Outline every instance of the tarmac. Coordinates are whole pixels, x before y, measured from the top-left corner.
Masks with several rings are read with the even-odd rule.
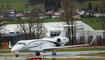
[[[100,53],[105,53],[105,51],[78,51],[76,52],[57,52],[57,55],[56,56],[52,56],[51,53],[52,52],[45,53],[41,53],[41,55],[39,56],[35,56],[34,53],[30,52],[32,53],[20,53],[23,54],[34,54],[32,55],[24,56],[14,57],[16,56],[6,57],[0,57],[0,60],[17,60],[21,59],[34,58],[38,57],[47,58],[76,58],[81,55],[83,54],[87,54]],[[105,56],[81,56],[84,58],[105,58]],[[8,55],[12,53],[10,53],[6,54],[8,53],[0,53],[0,55]]]

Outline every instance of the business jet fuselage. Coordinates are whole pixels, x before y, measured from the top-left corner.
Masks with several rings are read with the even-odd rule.
[[[64,37],[58,37],[54,38],[46,38],[31,40],[22,40],[17,42],[16,45],[15,44],[11,50],[13,52],[27,51],[31,51],[35,52],[36,55],[40,55],[40,52],[45,52],[51,50],[52,50],[52,55],[56,55],[56,53],[54,49],[58,48],[65,45],[69,40],[68,38]],[[18,56],[17,52],[16,54],[15,52],[16,56]]]

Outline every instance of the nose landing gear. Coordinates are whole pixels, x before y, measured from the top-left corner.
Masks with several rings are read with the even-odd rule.
[[[15,51],[11,53],[15,54],[16,57],[19,57],[19,52],[17,52]]]

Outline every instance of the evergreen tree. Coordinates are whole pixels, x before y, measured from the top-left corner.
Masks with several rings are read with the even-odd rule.
[[[88,4],[88,9],[91,10],[92,8],[92,6],[90,2]]]
[[[61,9],[61,0],[46,0],[45,3],[45,7],[46,11],[52,10],[57,11],[60,7]]]
[[[60,7],[61,9],[61,0],[29,0],[29,4],[32,5],[34,5],[40,3],[44,3],[44,4],[46,11],[52,10],[57,11]]]
[[[30,5],[34,5],[40,3],[44,3],[44,0],[28,0],[28,1]]]
[[[77,2],[84,3],[85,0],[77,0]]]

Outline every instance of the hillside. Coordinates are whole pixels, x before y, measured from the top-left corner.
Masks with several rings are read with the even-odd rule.
[[[42,8],[43,10],[44,6],[43,4],[32,5],[34,6],[27,5],[27,6],[26,8],[26,4],[28,4],[28,0],[0,0],[0,7],[2,10],[6,10],[7,5],[9,8],[10,9],[19,10],[17,11],[24,10],[31,10],[35,8]]]
[[[6,10],[7,7],[9,7],[9,9],[14,9],[20,11],[20,10],[31,10],[35,8],[40,8],[41,10],[44,10],[44,4],[42,4],[42,2],[45,2],[41,0],[34,0],[35,3],[35,5],[28,5],[28,2],[29,0],[0,0],[0,7],[2,10]],[[76,5],[77,8],[83,8],[83,7],[87,7],[88,4],[88,2],[86,2],[83,4],[77,2]],[[97,3],[99,5],[99,2],[95,2],[92,0],[93,1],[92,4],[93,4],[93,6],[96,6]],[[57,0],[45,0],[50,2],[50,1],[53,2]],[[78,1],[84,1],[84,0],[78,0]],[[30,0],[31,1],[31,0]],[[97,1],[98,1],[98,0]],[[58,2],[58,1],[57,1]],[[38,4],[37,4],[38,3]]]

